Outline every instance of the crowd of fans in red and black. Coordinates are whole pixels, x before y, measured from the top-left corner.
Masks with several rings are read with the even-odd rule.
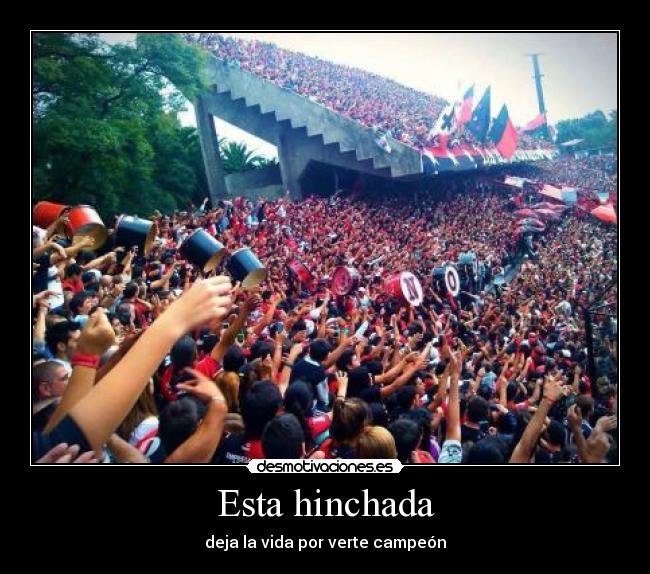
[[[243,39],[211,33],[185,34],[186,39],[203,47],[225,62],[261,77],[281,87],[304,96],[381,133],[390,134],[394,139],[416,148],[439,146],[439,137],[431,130],[447,104],[444,99],[408,87],[394,81],[360,69],[339,65],[329,61],[281,48],[272,43]],[[483,145],[466,128],[452,133],[449,144],[452,148],[459,145]],[[531,134],[520,134],[520,148],[536,149],[545,142]]]
[[[395,196],[309,198],[300,202],[235,199],[154,218],[158,230],[154,247],[146,256],[135,248],[116,248],[110,238],[102,249],[92,250],[92,240],[71,243],[64,238],[65,215],[46,229],[33,228],[33,461],[244,463],[254,458],[399,458],[403,463],[617,462],[617,232],[597,222],[567,215],[533,238],[522,265],[520,246],[511,232],[513,207],[504,190],[487,179],[468,178],[444,184],[444,191]],[[255,289],[243,289],[218,269],[206,276],[179,255],[181,241],[200,226],[231,250],[248,245],[267,267],[267,279]],[[407,270],[419,277],[423,290],[423,303],[415,308],[386,294],[383,285],[388,274]],[[433,271],[469,252],[476,254],[477,269],[462,271],[460,296],[450,296]],[[338,266],[355,267],[359,278],[348,295],[338,297],[331,289],[331,277]],[[593,365],[588,359],[584,310],[597,304],[602,306],[591,315],[595,336]],[[313,279],[301,282],[286,266],[294,258],[306,265]]]
[[[255,40],[250,41],[214,34],[198,34],[187,38],[212,51],[217,58],[268,80],[283,88],[293,91],[357,121],[365,126],[375,128],[382,133],[388,132],[395,139],[415,147],[431,145],[429,134],[446,103],[443,99],[409,88],[394,81],[359,69],[335,64],[331,62],[280,48],[274,44]]]
[[[595,192],[608,192],[615,203],[616,201],[618,187],[617,168],[618,159],[616,154],[595,155],[577,159],[574,154],[565,155],[555,160],[546,160],[535,162],[533,169],[542,171],[536,171],[543,182],[558,186],[568,186]]]

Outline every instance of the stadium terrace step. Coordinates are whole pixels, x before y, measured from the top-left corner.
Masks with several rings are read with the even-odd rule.
[[[213,89],[203,96],[208,112],[277,146],[282,154],[281,137],[293,140],[294,150],[301,137],[295,130],[303,130],[306,137],[318,140],[322,149],[310,146],[308,159],[328,163],[349,169],[384,177],[399,177],[420,174],[422,170],[419,152],[388,137],[391,153],[387,152],[376,143],[376,137],[372,130],[317,103],[222,61],[210,55],[208,67],[208,76]],[[338,158],[333,157],[332,149],[324,149],[332,144],[338,146]],[[294,174],[295,178],[299,178],[301,174]]]
[[[302,195],[301,178],[310,162],[314,161],[340,168],[380,177],[408,179],[422,175],[433,176],[446,171],[462,171],[506,163],[503,160],[476,154],[471,162],[461,153],[455,161],[446,155],[442,157],[432,149],[426,149],[421,157],[420,151],[390,137],[386,138],[390,153],[381,147],[373,130],[306,97],[209,55],[207,73],[212,90],[201,96],[204,103],[204,112],[220,118],[276,146],[278,151],[284,186],[298,197]],[[512,161],[533,161],[551,156],[550,150],[517,151]],[[201,133],[205,149],[211,139]],[[210,122],[196,122],[203,131]]]

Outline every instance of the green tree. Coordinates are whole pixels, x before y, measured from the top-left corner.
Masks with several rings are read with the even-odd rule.
[[[608,118],[602,111],[597,111],[580,118],[561,121],[557,123],[558,137],[558,142],[561,143],[577,139],[584,139],[575,149],[585,149],[603,147],[615,146],[617,141],[617,111],[611,111]]]
[[[38,33],[33,35],[33,166],[35,198],[74,204],[88,203],[95,206],[105,218],[120,212],[146,214],[156,209],[171,211],[205,195],[207,190],[196,130],[181,127],[176,115],[185,103],[184,94],[191,98],[206,87],[202,74],[206,57],[201,50],[187,44],[176,34],[139,34],[134,45],[108,45],[95,34]]]
[[[259,155],[255,155],[254,151],[248,149],[247,144],[223,140],[220,146],[220,152],[224,170],[227,173],[235,173],[247,171],[260,167],[260,162],[264,163],[269,160]]]

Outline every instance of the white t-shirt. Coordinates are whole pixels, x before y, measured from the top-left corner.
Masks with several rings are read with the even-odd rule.
[[[145,437],[154,431],[158,429],[159,423],[158,417],[154,416],[150,416],[142,421],[132,432],[128,442],[134,446],[138,443]]]

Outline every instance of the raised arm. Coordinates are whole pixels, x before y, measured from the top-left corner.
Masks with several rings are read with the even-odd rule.
[[[403,374],[398,377],[395,381],[388,385],[383,386],[380,390],[381,399],[383,399],[397,391],[397,390],[408,382],[418,370],[423,370],[428,364],[431,344],[430,342],[420,354],[417,360],[412,363],[411,366],[406,369]]]
[[[328,368],[334,365],[344,352],[350,345],[351,339],[344,333],[340,331],[339,342],[337,347],[331,352],[323,363],[324,368]]]
[[[161,278],[151,283],[151,290],[161,289],[167,287],[174,271],[176,266],[176,262],[174,261],[166,272]]]
[[[256,293],[246,298],[242,305],[240,312],[237,317],[221,336],[219,343],[213,349],[210,356],[217,362],[221,361],[230,347],[234,344],[237,333],[243,329],[249,316],[252,311],[261,305],[261,297]]]
[[[533,417],[528,424],[519,442],[516,446],[509,462],[512,463],[529,463],[542,430],[542,428],[550,408],[563,394],[562,388],[558,381],[551,379],[544,386],[544,396],[538,408]]]
[[[220,276],[197,282],[189,291],[171,305],[142,335],[123,359],[82,399],[71,409],[69,416],[75,420],[93,449],[97,451],[114,431],[134,405],[148,381],[172,346],[183,334],[216,318],[224,316],[229,311],[231,303],[230,292],[231,286],[229,277]]]
[[[53,266],[63,261],[77,256],[79,252],[94,245],[94,240],[89,237],[84,237],[76,243],[71,246],[64,249],[65,257],[60,253],[55,254],[52,256],[50,261]]]
[[[459,379],[461,366],[459,365],[460,359],[450,353],[450,378],[449,395],[447,413],[446,441],[461,441],[460,413],[459,390]]]
[[[291,348],[280,375],[280,379],[278,383],[278,387],[282,395],[284,395],[289,384],[291,372],[294,366],[295,362],[303,351],[303,347],[302,343],[295,343]]]
[[[226,400],[221,391],[215,383],[197,371],[188,369],[197,379],[184,383],[179,383],[177,388],[187,391],[201,400],[207,407],[205,415],[196,431],[180,445],[165,459],[164,463],[208,463],[212,459],[222,437],[226,416],[228,412]]]
[[[44,430],[45,433],[49,433],[81,399],[87,395],[93,387],[95,381],[97,366],[101,357],[115,341],[115,333],[107,318],[103,308],[99,308],[88,320],[81,333],[75,355],[72,359],[73,370],[68,384],[62,398]],[[95,364],[90,361],[89,357],[94,358]]]

